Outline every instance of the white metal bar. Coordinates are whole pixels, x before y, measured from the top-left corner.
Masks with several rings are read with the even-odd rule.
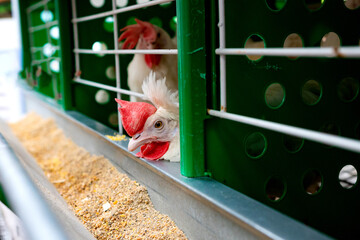
[[[73,22],[73,26],[74,40],[74,48],[77,49],[79,48],[78,33],[78,27],[77,22]],[[75,70],[76,74],[79,73],[80,69],[80,62],[79,53],[74,51],[75,55]],[[76,0],[72,0],[72,12],[73,18],[76,18],[77,14],[76,11]]]
[[[43,47],[32,47],[30,48],[31,52],[36,52],[41,51],[45,48]],[[58,50],[61,48],[58,46],[53,46],[53,49]]]
[[[78,83],[90,86],[107,90],[120,93],[137,97],[142,98],[144,99],[144,95],[136,92],[128,91],[130,90],[121,89],[103,84],[98,83],[87,80],[86,80],[79,78],[75,78],[73,81],[77,83]]]
[[[45,5],[52,0],[42,0],[44,1],[40,1],[32,5],[27,8],[27,12],[29,13]]]
[[[130,11],[143,8],[161,4],[174,1],[175,0],[153,0],[155,1],[150,1],[145,3],[139,4],[134,5],[118,9],[101,13],[83,17],[77,18],[74,16],[72,20],[73,23],[80,22],[82,22],[92,20],[109,16],[116,14]]]
[[[55,60],[55,59],[60,61],[61,59],[58,57],[52,57],[48,58],[39,60],[32,60],[32,65],[35,65],[40,64],[44,62],[50,62],[51,60]]]
[[[115,56],[115,67],[116,83],[116,87],[117,89],[121,89],[120,67],[120,63],[119,54],[116,53]],[[113,23],[114,41],[114,45],[115,51],[119,50],[118,33],[117,14],[114,14],[113,17]],[[118,128],[119,134],[123,134],[123,130],[120,112],[118,111],[117,110],[118,118]],[[114,11],[117,9],[116,4],[116,0],[112,0],[112,10]],[[117,96],[118,97],[116,98],[121,99],[121,95],[118,91]]]
[[[220,97],[221,111],[225,111],[226,112],[227,105],[226,100],[226,56],[224,55],[220,55]],[[219,21],[218,25],[219,29],[219,44],[220,48],[225,49],[226,42],[225,41],[225,5],[225,1],[223,0],[219,0]]]
[[[45,23],[45,24],[40,25],[32,27],[29,27],[29,31],[30,33],[38,31],[49,28],[50,27],[56,25],[58,25],[58,20],[56,20],[54,21]]]
[[[296,48],[219,48],[215,50],[216,54],[221,55],[251,55],[274,56],[287,56],[310,57],[330,57],[349,58],[353,58],[360,57],[360,47],[357,47],[341,47],[337,48],[329,47],[320,48],[320,47]]]
[[[75,53],[90,54],[148,54],[175,55],[179,52],[178,51],[177,49],[141,49],[121,50],[102,50],[96,51],[89,49],[81,49],[75,48],[74,51]]]
[[[269,121],[238,115],[230,113],[227,113],[209,109],[208,112],[209,115],[217,117],[235,121],[254,126],[294,136],[325,144],[330,145],[337,147],[355,152],[360,153],[360,141],[347,138],[319,132],[315,131],[287,125]]]

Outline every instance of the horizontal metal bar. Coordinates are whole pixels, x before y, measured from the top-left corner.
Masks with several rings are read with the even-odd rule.
[[[34,65],[40,64],[46,62],[48,62],[52,60],[60,60],[58,61],[62,60],[58,57],[52,57],[48,58],[39,60],[32,60],[31,64]]]
[[[43,47],[31,47],[30,50],[31,48],[31,52],[34,52],[41,51],[45,48]],[[58,46],[53,46],[51,47],[55,50],[59,50],[61,48]]]
[[[7,198],[17,214],[24,224],[24,226],[31,239],[45,240],[50,238],[53,239],[63,240],[68,239],[62,229],[62,227],[58,222],[38,190],[33,183],[23,168],[19,160],[1,133],[0,136],[0,181],[5,192]]]
[[[124,94],[134,96],[141,98],[144,98],[144,95],[140,93],[134,92],[127,90],[114,87],[103,84],[98,83],[87,80],[85,80],[80,78],[77,78],[73,79],[73,83],[74,82],[98,88],[107,90]]]
[[[325,144],[330,145],[351,151],[355,152],[360,153],[360,141],[338,136],[336,136],[329,134],[301,128],[278,123],[259,119],[234,114],[230,113],[222,112],[215,110],[208,109],[208,113],[209,115],[217,117],[235,121],[254,126],[294,136]]]
[[[175,1],[173,0],[153,0],[155,1],[150,1],[145,3],[139,4],[134,5],[122,8],[115,10],[104,12],[97,14],[92,15],[78,18],[73,18],[72,21],[74,23],[87,21],[96,19],[109,16],[120,13],[126,12],[143,8],[170,2]]]
[[[143,49],[123,50],[102,50],[96,51],[89,49],[73,49],[74,53],[91,54],[121,54],[119,55],[126,54],[153,54],[170,55],[174,55],[178,54],[178,50],[176,49],[161,49],[147,50]]]
[[[326,47],[322,48],[318,47],[309,47],[307,48],[219,48],[215,50],[216,54],[221,55],[248,55],[271,56],[284,56],[307,57],[329,57],[350,58],[355,58],[360,57],[360,47],[338,47],[340,48]]]
[[[32,5],[27,8],[27,12],[29,13],[45,5],[52,0],[43,0],[41,1],[40,1]]]
[[[46,23],[41,25],[30,27],[29,26],[29,31],[30,33],[38,31],[45,29],[46,29],[53,26],[58,25],[58,20],[54,20],[56,21],[48,22]]]

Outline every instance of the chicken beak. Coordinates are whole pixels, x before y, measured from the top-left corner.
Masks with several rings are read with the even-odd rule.
[[[139,147],[147,143],[149,143],[155,141],[156,141],[157,138],[153,136],[149,136],[146,132],[142,132],[134,135],[130,140],[128,146],[128,150],[131,152],[135,150]]]

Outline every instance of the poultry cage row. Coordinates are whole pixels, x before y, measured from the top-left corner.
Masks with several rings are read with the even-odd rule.
[[[127,66],[133,55],[142,50],[121,50],[118,41],[120,29],[135,22],[135,17],[163,28],[173,37],[177,37],[178,50],[163,49],[151,52],[155,54],[178,54],[181,146],[181,173],[188,177],[208,176],[306,224],[334,237],[360,237],[357,231],[360,193],[357,181],[357,172],[360,168],[360,121],[359,73],[360,7],[356,0],[313,0],[291,1],[282,0],[228,1],[118,0],[109,1],[101,0],[77,1],[26,0],[19,1],[23,42],[23,69],[21,76],[34,90],[53,99],[66,110],[74,110],[122,132],[115,97],[125,99],[138,93],[129,92],[127,84]]]

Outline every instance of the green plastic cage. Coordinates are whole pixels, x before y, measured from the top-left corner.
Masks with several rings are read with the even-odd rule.
[[[224,1],[187,0],[121,1],[49,1],[28,1],[19,1],[20,7],[23,42],[23,69],[22,76],[34,90],[54,99],[66,110],[75,110],[121,132],[115,97],[128,99],[127,74],[126,68],[136,50],[125,51],[120,49],[118,42],[119,29],[134,22],[135,17],[160,26],[173,36],[177,35],[178,50],[168,54],[178,54],[181,146],[181,173],[188,177],[208,176],[331,236],[338,238],[353,238],[360,237],[357,227],[360,223],[358,219],[360,192],[357,182],[357,172],[360,168],[360,122],[359,71],[360,9],[353,0],[310,0],[292,1],[288,0]]]

